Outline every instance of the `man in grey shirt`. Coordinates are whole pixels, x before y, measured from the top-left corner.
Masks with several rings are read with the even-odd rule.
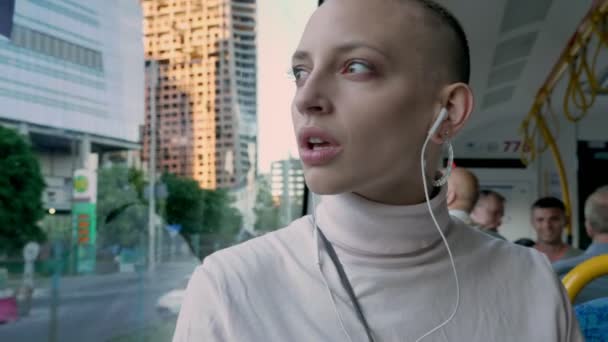
[[[579,264],[593,257],[605,254],[608,254],[608,184],[596,190],[587,200],[585,204],[585,223],[587,234],[592,238],[593,242],[583,254],[579,256],[562,260],[554,263],[553,267],[560,277],[564,276]],[[576,299],[576,304],[602,297],[608,297],[608,275],[594,280],[583,289]]]
[[[564,242],[562,239],[563,232],[566,226],[566,211],[564,203],[560,199],[553,197],[543,197],[534,202],[531,209],[531,223],[536,232],[537,238],[534,248],[540,252],[544,253],[551,263],[581,255],[583,251]]]

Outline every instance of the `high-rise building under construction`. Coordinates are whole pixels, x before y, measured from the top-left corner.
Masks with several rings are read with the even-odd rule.
[[[144,17],[145,50],[147,65],[146,118],[143,133],[143,160],[149,162],[150,150],[150,114],[156,112],[156,163],[158,170],[193,178],[204,188],[237,188],[243,185],[256,169],[257,139],[256,86],[256,0],[141,0]],[[150,72],[151,65],[158,65],[157,72]],[[148,85],[157,84],[152,91]],[[155,111],[149,105],[155,102]],[[154,94],[155,101],[149,101]]]

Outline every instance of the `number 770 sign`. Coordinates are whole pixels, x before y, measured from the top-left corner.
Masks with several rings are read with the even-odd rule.
[[[522,143],[520,140],[507,140],[503,142],[503,152],[508,153],[515,153],[519,152],[523,149],[523,152],[529,152],[531,147],[527,144]]]

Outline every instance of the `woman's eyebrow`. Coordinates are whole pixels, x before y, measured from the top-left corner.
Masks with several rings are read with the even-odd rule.
[[[310,53],[306,52],[308,51],[300,50],[298,50],[293,54],[292,59],[292,63],[295,64],[300,61],[309,61],[311,60]]]
[[[357,40],[353,40],[339,45],[334,49],[340,53],[345,53],[350,52],[354,50],[361,49],[368,49],[373,51],[381,55],[386,58],[389,56],[381,49],[377,47],[366,42],[361,41]]]
[[[373,51],[387,59],[389,58],[387,54],[381,50],[381,49],[367,43],[359,41],[351,41],[339,45],[333,48],[334,51],[341,54],[347,53],[355,50],[362,49],[368,49]],[[308,51],[302,50],[297,50],[292,57],[292,63],[303,61],[308,61],[312,60],[311,55]]]

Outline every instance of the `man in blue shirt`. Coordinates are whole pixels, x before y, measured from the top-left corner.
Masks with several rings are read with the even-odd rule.
[[[576,257],[561,260],[553,264],[554,269],[560,277],[565,275],[577,265],[591,258],[599,255],[608,254],[608,184],[597,189],[587,200],[585,204],[585,223],[587,234],[591,237],[593,241],[584,254]],[[604,276],[593,281],[583,289],[576,299],[576,304],[581,303],[597,298],[604,297],[608,297],[608,276]]]

